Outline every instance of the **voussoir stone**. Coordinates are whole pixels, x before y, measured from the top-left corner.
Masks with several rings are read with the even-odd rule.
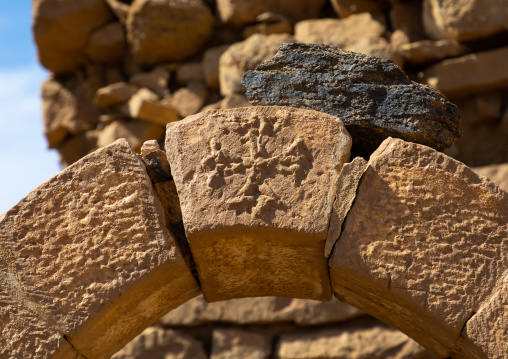
[[[353,139],[353,153],[365,156],[370,155],[386,137],[397,137],[412,142],[420,143],[441,150],[448,148],[461,136],[459,110],[443,94],[429,86],[418,84],[410,80],[399,67],[395,66],[388,60],[343,50],[327,45],[303,44],[295,43],[281,45],[276,55],[272,58],[259,64],[254,71],[248,71],[242,79],[249,101],[254,104],[284,106],[318,110],[338,117],[342,120]]]
[[[87,358],[108,358],[163,314],[199,294],[199,287],[183,259],[172,235],[166,228],[162,207],[154,192],[144,166],[125,140],[120,140],[83,158],[37,188],[9,211],[0,223],[0,255],[2,292],[8,293],[19,309],[20,317],[1,314],[2,335],[10,335],[1,339],[7,343],[7,352],[16,353],[15,358],[27,358],[23,353],[35,353],[46,348],[39,343],[46,343],[56,353],[38,357],[60,358],[60,350],[68,341],[77,353]],[[24,327],[22,321],[32,322]],[[36,330],[37,326],[46,329]]]
[[[331,300],[324,248],[332,204],[334,197],[333,184],[344,163],[348,160],[351,140],[340,120],[333,116],[313,111],[283,107],[264,107],[260,106],[227,110],[213,110],[188,117],[167,127],[166,150],[179,195],[186,234],[195,260],[205,299],[211,301],[253,296],[280,296],[324,300]]]
[[[135,59],[139,64],[152,65],[162,62],[182,59],[192,55],[197,52],[212,33],[214,20],[210,10],[201,0],[135,0],[130,7],[126,23],[127,37]]]
[[[494,289],[506,274],[508,269],[508,194],[461,163],[428,147],[391,138],[386,140],[370,158],[367,169],[360,182],[355,201],[344,223],[342,234],[336,243],[330,261],[332,288],[339,298],[362,309],[401,330],[424,346],[445,357],[453,354],[462,329],[471,316],[487,302]]]

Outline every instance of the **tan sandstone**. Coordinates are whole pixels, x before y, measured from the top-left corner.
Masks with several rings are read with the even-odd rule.
[[[200,0],[189,0],[185,1],[175,0],[135,0],[130,7],[126,23],[128,40],[135,59],[139,64],[152,65],[166,61],[183,59],[197,52],[212,33],[213,27],[213,17],[208,7]]]
[[[98,90],[94,99],[94,103],[98,106],[104,108],[111,106],[116,105],[123,103],[127,101],[139,90],[138,86],[124,82],[116,82],[118,83],[113,83]]]
[[[218,90],[220,88],[219,75],[219,64],[220,58],[224,52],[228,49],[229,45],[222,45],[220,46],[211,48],[206,50],[203,55],[202,66],[203,71],[208,87]]]
[[[335,11],[341,18],[345,18],[351,15],[356,14],[368,12],[381,12],[387,7],[388,1],[384,0],[331,0],[331,3]]]
[[[488,300],[497,283],[507,271],[508,231],[508,194],[486,179],[478,176],[463,164],[443,154],[425,146],[388,138],[370,158],[368,167],[360,183],[357,196],[344,224],[343,231],[335,246],[330,263],[332,288],[339,298],[362,309],[404,332],[423,345],[443,356],[451,356],[465,322]]]
[[[35,317],[31,325],[46,328],[46,332],[35,330],[29,334],[20,325],[22,320],[30,320],[28,314],[21,313],[18,324],[16,317],[2,315],[1,328],[17,328],[17,333],[9,333],[12,337],[28,335],[26,343],[21,342],[26,353],[35,353],[40,342],[64,349],[65,343],[60,339],[64,337],[78,353],[88,358],[108,358],[162,314],[199,294],[199,289],[175,244],[172,234],[166,229],[161,205],[154,193],[144,166],[125,140],[120,140],[83,158],[37,188],[9,211],[0,223],[0,262],[4,262],[2,273],[2,285],[21,310]],[[16,350],[20,343],[12,339],[8,344]],[[29,335],[41,336],[38,340]]]
[[[211,303],[206,302],[201,295],[190,300],[179,307],[171,311],[159,320],[159,324],[172,327],[187,326],[197,326],[216,322],[225,323],[234,323],[238,325],[265,325],[277,323],[288,323],[300,326],[329,324],[348,320],[365,314],[357,308],[341,302],[334,298],[329,302],[279,297],[263,297],[234,299]]]
[[[290,43],[294,42],[294,38],[288,34],[275,34],[269,35],[255,34],[245,40],[232,45],[224,52],[220,58],[219,67],[220,91],[223,96],[230,95],[234,93],[244,93],[241,79],[245,72],[249,70],[254,70],[259,63],[272,57],[276,54],[278,47],[283,43]]]
[[[94,30],[90,34],[85,49],[85,54],[90,61],[102,63],[118,63],[122,61],[127,48],[126,36],[124,28],[119,22],[114,22],[104,25],[104,26]]]
[[[159,96],[162,97],[169,93],[168,84],[170,76],[170,72],[165,66],[161,65],[156,67],[152,71],[146,72],[141,72],[137,73],[130,77],[129,82],[140,87],[144,87],[154,92]]]
[[[293,21],[297,21],[307,18],[317,17],[326,0],[315,0],[311,1],[301,0],[281,0],[263,1],[241,0],[217,0],[217,9],[221,20],[225,23],[237,26],[242,26],[254,22],[258,16],[269,11],[282,15]]]
[[[208,359],[201,343],[192,337],[174,330],[166,330],[154,327],[149,327],[114,355],[110,359],[190,359]]]
[[[427,35],[432,38],[437,40],[446,38],[457,41],[467,41],[489,36],[504,31],[508,30],[508,25],[506,21],[508,17],[508,8],[505,0],[423,0],[423,22]]]
[[[508,71],[506,65],[506,59],[508,56],[508,47],[482,52],[481,52],[443,61],[429,68],[424,71],[424,77],[427,83],[443,92],[446,96],[455,97],[500,88],[508,85]]]
[[[497,164],[480,167],[472,168],[475,172],[488,178],[493,182],[497,184],[500,188],[508,192],[508,163],[504,163],[502,164]]]
[[[231,359],[235,358],[250,359],[267,359],[271,358],[272,351],[271,344],[271,339],[269,335],[260,333],[256,333],[244,330],[234,329],[219,328],[212,331],[212,349],[210,359]]]
[[[148,122],[131,119],[125,119],[123,120],[117,120],[107,125],[99,132],[97,140],[97,146],[102,147],[106,146],[121,138],[126,139],[132,148],[137,152],[138,152],[145,141],[152,139],[161,139],[164,135],[164,127],[160,125]]]
[[[128,103],[129,113],[132,117],[152,123],[160,125],[165,125],[170,122],[177,121],[180,119],[176,110],[171,104],[166,101],[160,101],[157,95],[151,91],[145,88],[142,88],[131,97]]]
[[[408,65],[417,66],[430,64],[446,58],[455,57],[462,55],[467,52],[467,48],[459,43],[447,40],[431,41],[433,40],[422,40],[402,45],[398,50],[405,59]]]
[[[75,70],[86,62],[85,47],[90,33],[110,20],[114,15],[103,0],[33,0],[33,32],[38,51],[39,60],[44,67],[56,73],[67,73]]]
[[[330,300],[330,293],[326,260],[323,253],[333,199],[333,184],[344,163],[348,160],[351,140],[339,118],[314,111],[282,107],[268,107],[259,106],[228,110],[207,111],[168,125],[166,140],[166,150],[179,195],[186,233],[196,264],[203,291],[207,302],[241,297],[274,295],[309,299]]]

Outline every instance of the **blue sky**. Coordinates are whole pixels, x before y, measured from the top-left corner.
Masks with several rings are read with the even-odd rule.
[[[48,150],[42,127],[42,113],[40,97],[40,84],[49,74],[37,63],[36,52],[31,33],[31,0],[16,0],[3,2],[0,12],[0,214],[8,210],[33,189],[48,179],[60,170],[57,151],[53,150]]]

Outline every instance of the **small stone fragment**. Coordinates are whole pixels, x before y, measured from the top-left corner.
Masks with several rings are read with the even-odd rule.
[[[142,145],[146,140],[155,138],[161,139],[164,135],[164,127],[158,124],[154,124],[149,122],[130,119],[131,120],[121,120],[115,121],[108,125],[98,134],[97,145],[99,147],[103,147],[108,145],[121,138],[125,138],[133,149],[137,152],[139,152]]]
[[[229,45],[221,45],[223,46],[214,47],[206,50],[203,55],[202,66],[206,82],[209,88],[216,90],[220,89],[219,74],[219,62],[220,58],[224,52],[228,49]]]
[[[318,112],[284,107],[263,107],[259,106],[228,110],[207,111],[168,125],[166,140],[166,150],[179,195],[185,229],[205,297],[208,302],[240,297],[273,295],[322,300],[330,300],[327,263],[323,254],[333,200],[333,184],[344,163],[349,159],[350,138],[341,122],[338,118]]]
[[[214,20],[209,8],[200,0],[135,0],[130,7],[126,25],[129,44],[137,62],[144,65],[152,65],[166,61],[183,59],[197,52],[212,33]]]
[[[201,342],[188,335],[169,329],[165,330],[160,328],[150,327],[145,330],[114,355],[110,359],[153,359],[157,358],[178,359],[208,359]]]
[[[265,334],[250,332],[245,330],[219,328],[212,331],[212,349],[210,359],[227,359],[234,358],[257,359],[267,359],[271,358],[272,351],[271,348],[271,339],[269,335]]]
[[[139,90],[138,86],[124,82],[117,82],[119,83],[114,83],[102,88],[98,89],[96,95],[94,99],[94,103],[101,108],[105,108],[111,106],[117,105],[123,103],[127,101]]]
[[[460,56],[467,52],[467,48],[459,43],[446,40],[433,41],[431,40],[423,40],[406,44],[401,46],[398,50],[405,59],[408,65],[415,66],[427,65],[446,58]]]
[[[177,111],[179,116],[182,118],[198,113],[203,106],[205,102],[207,94],[206,88],[204,84],[200,82],[192,82],[186,87],[182,87],[172,94],[170,98],[170,102],[173,108]]]
[[[53,349],[44,343],[52,339],[51,346],[58,348],[68,343],[85,358],[108,358],[160,316],[198,294],[199,288],[177,247],[173,235],[166,229],[161,205],[154,193],[143,164],[124,139],[100,149],[70,166],[34,190],[8,212],[0,224],[0,262],[6,263],[9,286],[11,296],[23,310],[36,314],[33,322],[27,322],[27,327],[20,326],[24,320],[31,320],[22,312],[9,337],[13,339],[8,345],[19,345],[14,338],[21,337],[25,353],[37,353],[38,358],[48,355],[39,351]],[[0,322],[1,330],[11,330],[10,322]],[[9,316],[0,310],[0,320],[9,320]],[[25,335],[27,329],[33,330],[32,337]],[[46,328],[39,333],[34,327]]]
[[[255,105],[284,106],[312,109],[331,114],[340,118],[353,138],[353,153],[367,158],[379,145],[388,136],[403,138],[408,141],[420,143],[442,150],[452,145],[461,136],[459,110],[439,92],[427,86],[418,84],[409,80],[402,70],[389,61],[370,56],[341,50],[331,46],[307,44],[283,44],[273,58],[258,65],[255,71],[250,71],[245,74],[242,81],[246,89],[247,98]]]
[[[406,333],[421,344],[443,357],[451,356],[465,324],[487,301],[508,271],[508,194],[487,179],[480,177],[463,164],[426,146],[389,138],[371,155],[367,169],[360,182],[354,203],[344,223],[342,234],[336,242],[330,262],[332,287],[338,298],[358,307]]]
[[[269,35],[255,34],[245,40],[232,45],[224,52],[220,58],[219,67],[220,89],[222,95],[225,96],[235,93],[239,93],[243,94],[244,90],[242,86],[242,77],[246,71],[254,69],[261,62],[275,55],[279,46],[283,43],[293,42],[294,40],[292,36],[288,34],[275,34]]]
[[[128,104],[129,112],[132,117],[149,122],[154,124],[163,125],[163,126],[171,122],[180,120],[180,118],[175,108],[167,102],[159,100],[157,95],[146,88],[142,88],[131,97]]]
[[[168,87],[168,83],[170,76],[168,69],[163,66],[157,66],[153,71],[149,72],[141,72],[134,75],[130,78],[129,82],[140,87],[144,87],[149,89],[154,92],[161,97],[165,96],[169,92]]]
[[[127,49],[127,45],[125,31],[122,25],[118,22],[112,22],[91,32],[85,50],[85,54],[89,60],[93,62],[106,63],[117,63],[121,62]]]
[[[141,148],[141,154],[142,156],[146,155],[151,152],[155,151],[160,150],[160,147],[158,141],[153,139],[144,142]]]

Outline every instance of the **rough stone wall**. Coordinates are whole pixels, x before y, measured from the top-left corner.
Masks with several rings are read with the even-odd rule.
[[[403,68],[411,79],[436,87],[458,106],[461,113],[463,137],[445,153],[471,166],[486,166],[508,161],[508,80],[506,26],[508,15],[501,1],[490,0],[436,1],[432,0],[400,1],[339,0],[325,1],[273,1],[270,8],[263,2],[231,0],[204,1],[148,0],[123,1],[117,0],[34,0],[34,36],[38,46],[40,62],[53,73],[42,86],[45,133],[50,147],[60,151],[62,166],[66,167],[96,149],[124,137],[137,152],[145,140],[156,139],[163,143],[165,124],[205,110],[249,106],[241,82],[242,74],[274,55],[280,43],[297,42],[324,43],[355,51],[390,59]],[[207,304],[199,298],[169,314],[118,354],[119,358],[140,358],[146,355],[187,358],[258,357],[303,358],[364,356],[425,358],[433,356],[410,339],[353,308],[337,302],[322,304],[276,298]],[[483,167],[481,173],[496,175],[500,170]]]

